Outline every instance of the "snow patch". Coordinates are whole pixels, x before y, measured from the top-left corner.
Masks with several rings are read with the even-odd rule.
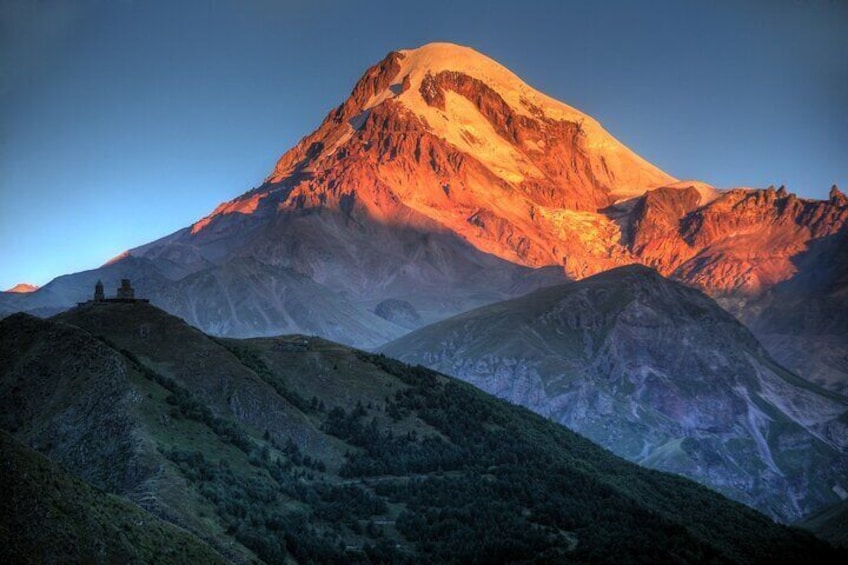
[[[511,71],[488,57],[470,48],[448,43],[431,43],[418,48],[399,51],[405,56],[399,61],[401,68],[392,83],[408,78],[409,88],[397,95],[399,89],[390,86],[370,99],[364,109],[372,108],[390,98],[395,99],[414,113],[426,119],[433,132],[464,151],[470,149],[453,120],[458,118],[464,120],[467,126],[495,131],[471,103],[464,104],[448,100],[444,114],[428,105],[420,93],[421,82],[428,73],[435,75],[443,71],[457,71],[479,80],[494,90],[516,113],[533,119],[546,118],[551,120],[579,123],[584,135],[584,149],[594,153],[605,162],[607,168],[615,174],[616,198],[639,195],[650,189],[677,181],[630,150],[605,130],[597,121],[580,111],[532,88]],[[501,145],[498,134],[490,135],[485,138],[492,139],[494,146],[481,153],[488,167],[501,155],[508,154],[508,161],[491,170],[500,177],[510,181],[539,174],[506,140]],[[478,156],[480,149],[475,147],[471,154]]]

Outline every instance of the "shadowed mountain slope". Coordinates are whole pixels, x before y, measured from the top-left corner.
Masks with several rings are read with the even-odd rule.
[[[798,259],[798,273],[790,279],[779,284],[753,303],[753,307],[739,311],[741,317],[778,361],[814,382],[843,394],[848,393],[848,229],[819,241]]]
[[[472,311],[418,330],[380,349],[388,355],[454,375],[498,396],[530,408],[590,438],[623,457],[651,467],[683,474],[782,520],[791,521],[839,500],[833,489],[845,489],[848,437],[848,400],[807,383],[774,362],[748,330],[703,293],[668,280],[646,267],[630,266]]]

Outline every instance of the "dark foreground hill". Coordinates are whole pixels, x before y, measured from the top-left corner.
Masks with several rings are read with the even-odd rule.
[[[194,536],[153,516],[126,500],[103,492],[68,474],[55,463],[20,443],[5,431],[0,430],[0,482],[3,486],[3,503],[0,507],[0,561],[13,564],[70,562],[109,563],[226,563],[221,556]]]
[[[48,321],[18,314],[0,321],[0,426],[88,482],[122,496],[199,537],[233,562],[486,562],[804,562],[844,557],[810,534],[784,526],[685,479],[633,466],[555,423],[443,375],[318,339],[301,336],[244,340],[216,340],[147,304],[94,304],[75,309]],[[37,509],[48,502],[52,479],[33,477],[36,487],[19,504]]]

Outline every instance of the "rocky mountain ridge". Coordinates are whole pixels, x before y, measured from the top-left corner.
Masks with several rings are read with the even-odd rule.
[[[783,521],[791,521],[839,501],[848,490],[844,478],[848,463],[848,398],[812,386],[774,362],[750,332],[703,293],[668,280],[645,266],[629,266],[468,312],[411,333],[380,349],[390,355],[461,378],[495,395],[527,407],[586,436],[623,457],[650,467],[683,474]]]

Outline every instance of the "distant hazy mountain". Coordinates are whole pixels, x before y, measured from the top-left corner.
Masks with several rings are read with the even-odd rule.
[[[319,339],[301,337],[216,340],[148,304],[101,303],[79,307],[48,321],[21,314],[0,321],[0,428],[91,484],[121,496],[205,541],[232,562],[460,562],[740,562],[836,562],[844,558],[805,532],[777,525],[762,515],[687,480],[632,465],[558,425],[448,377]],[[34,561],[175,560],[208,562],[191,536],[156,537],[162,526],[131,505],[84,485],[5,436],[0,437],[3,486],[13,485],[2,510],[3,555],[15,557],[19,541],[46,539]],[[69,547],[90,548],[90,526],[101,528],[94,554],[68,552]],[[57,535],[84,529],[64,546],[56,545]],[[34,530],[8,539],[28,523]]]
[[[324,119],[320,126],[283,155],[262,185],[221,205],[194,225],[138,248],[97,271],[62,277],[29,295],[0,295],[0,311],[54,312],[86,298],[98,277],[110,288],[131,273],[140,292],[164,308],[213,333],[232,336],[254,336],[296,332],[315,333],[350,344],[373,347],[410,330],[478,306],[627,264],[644,263],[671,277],[706,291],[757,327],[757,308],[750,304],[777,285],[797,278],[807,280],[835,260],[821,243],[845,231],[848,201],[835,187],[828,201],[798,199],[784,190],[739,189],[723,192],[696,181],[678,181],[626,148],[592,118],[533,89],[500,64],[469,48],[438,42],[416,49],[396,51],[366,71],[347,99]],[[796,367],[812,379],[819,368],[808,347],[796,347]],[[841,330],[830,339],[830,350],[848,354],[848,336]],[[805,330],[794,333],[802,344],[818,339]],[[829,364],[836,380],[848,376],[836,362]],[[779,339],[764,339],[766,344],[780,351]]]
[[[841,499],[848,489],[848,399],[811,385],[777,364],[746,328],[703,293],[668,280],[644,266],[629,266],[466,313],[414,332],[380,349],[385,353],[411,363],[418,363],[460,378],[498,396],[530,408],[586,436],[623,457],[654,468],[683,474],[784,521],[792,521]]]
[[[37,285],[26,283],[18,283],[4,292],[13,293],[26,293],[33,292],[39,288]]]

